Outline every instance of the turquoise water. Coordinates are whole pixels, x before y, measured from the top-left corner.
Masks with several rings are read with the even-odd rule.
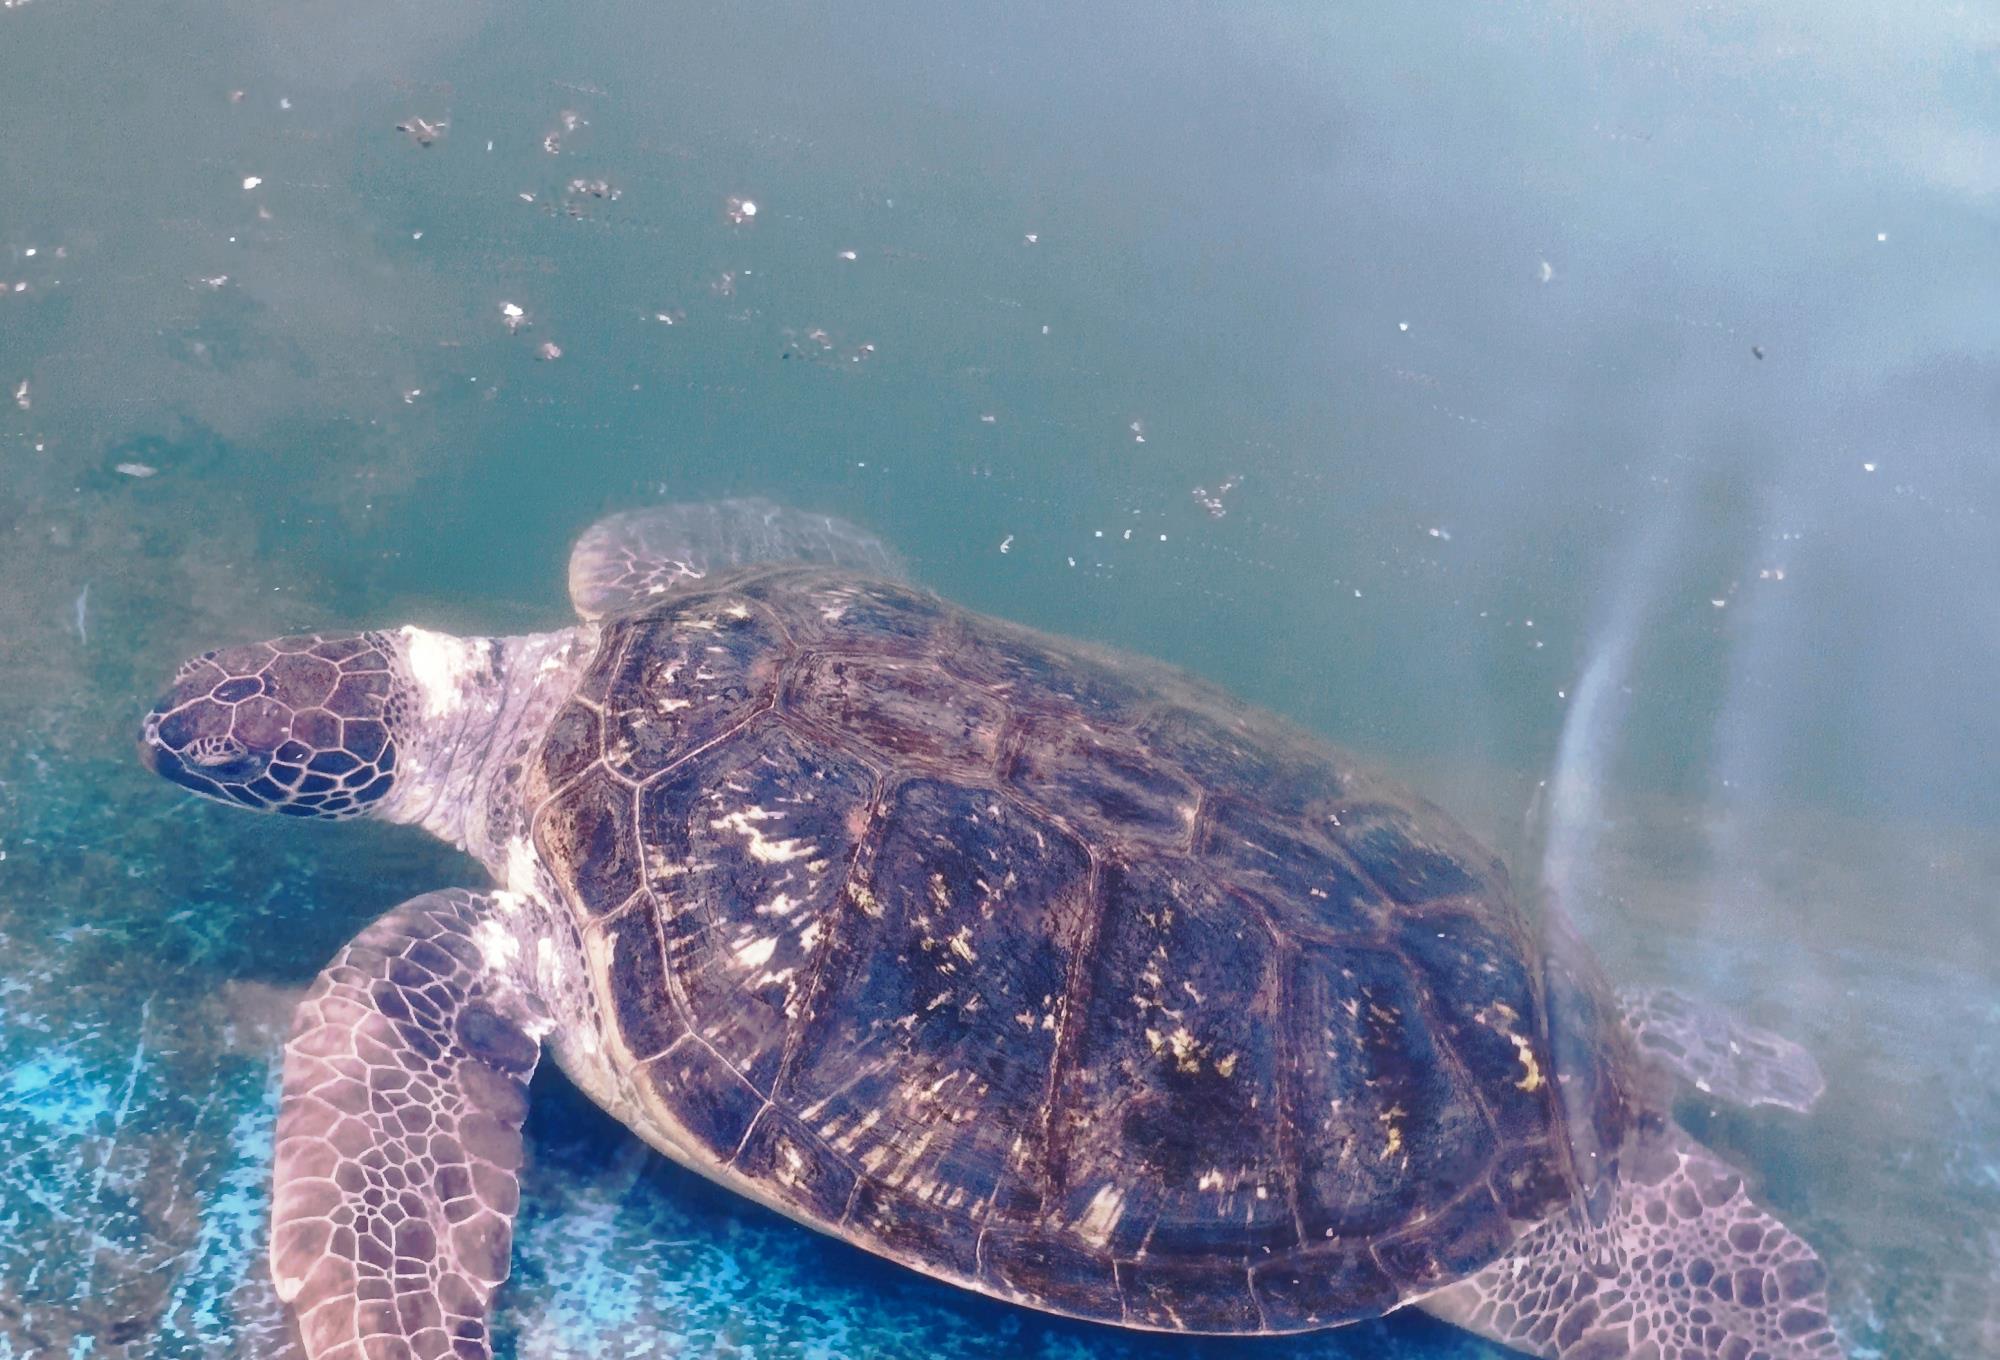
[[[1857,1358],[2000,1354],[2000,711],[1995,708],[2000,273],[1995,272],[2000,25],[1944,6],[1714,5],[1686,15],[1572,3],[1332,10],[1324,5],[694,6],[87,4],[12,0],[0,14],[0,1356],[290,1355],[260,1262],[276,1048],[292,1001],[338,944],[389,905],[477,870],[402,828],[281,826],[185,800],[131,758],[135,719],[186,651],[309,627],[405,622],[486,634],[560,623],[567,542],[607,508],[748,492],[857,518],[904,550],[925,583],[966,604],[1187,665],[1405,773],[1506,851],[1522,878],[1561,885],[1614,974],[1698,989],[1812,1046],[1830,1079],[1813,1116],[1681,1111],[1827,1259],[1835,1317]],[[1420,1317],[1289,1342],[1183,1342],[1051,1321],[923,1282],[739,1203],[650,1156],[550,1071],[537,1080],[516,1272],[496,1321],[507,1356],[1493,1356]],[[428,147],[396,126],[446,123]]]

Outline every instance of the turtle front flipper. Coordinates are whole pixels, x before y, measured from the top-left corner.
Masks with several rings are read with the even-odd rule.
[[[385,915],[351,941],[324,970],[299,1008],[285,1053],[282,1101],[277,1122],[270,1267],[279,1295],[294,1310],[310,1360],[486,1360],[488,1300],[508,1273],[528,1081],[539,1055],[542,1007],[505,971],[491,967],[474,933],[501,930],[487,895],[453,889],[419,896]]]
[[[899,581],[908,579],[901,559],[876,538],[838,517],[794,510],[758,497],[699,503],[679,503],[612,515],[589,527],[575,546],[569,563],[569,588],[573,604],[584,619],[592,619],[686,589],[716,572],[763,563],[798,562],[842,567],[859,573]]]
[[[1497,1262],[1420,1301],[1424,1311],[1542,1360],[1679,1360],[1683,1357],[1766,1357],[1770,1360],[1845,1360],[1827,1316],[1826,1273],[1810,1246],[1749,1199],[1741,1176],[1672,1126],[1632,1152],[1613,1211],[1601,1228],[1581,1228],[1573,1215],[1558,1213],[1526,1233]]]
[[[1670,988],[1621,990],[1618,1000],[1622,1017],[1643,1056],[1694,1086],[1699,1092],[1743,1106],[1772,1105],[1803,1113],[1809,1111],[1824,1091],[1824,1079],[1812,1055],[1792,1041],[1741,1021],[1720,1006],[1696,1000]]]

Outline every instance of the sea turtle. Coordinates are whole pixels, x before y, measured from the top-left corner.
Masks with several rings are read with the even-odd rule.
[[[941,1279],[1041,1309],[1133,1328],[1254,1335],[1332,1326],[1414,1304],[1526,1353],[1548,1357],[1838,1357],[1817,1257],[1671,1122],[1667,1072],[1743,1102],[1808,1107],[1821,1083],[1801,1050],[1668,992],[1615,999],[1572,935],[1518,907],[1502,864],[1438,810],[1323,744],[1180,673],[970,613],[911,585],[883,545],[838,520],[742,501],[618,514],[586,532],[570,562],[578,624],[538,635],[464,640],[419,628],[292,637],[204,653],[185,664],[142,726],[144,756],[162,776],[212,798],[295,817],[373,816],[424,827],[483,861],[495,886],[430,892],[388,912],[338,953],[301,1004],[283,1062],[269,1267],[314,1360],[489,1356],[488,1308],[508,1269],[529,1077],[545,1044],[581,1089],[671,1158],[796,1220]]]

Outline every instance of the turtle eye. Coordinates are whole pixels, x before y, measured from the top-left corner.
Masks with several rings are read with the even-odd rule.
[[[206,770],[215,770],[238,763],[250,755],[248,748],[233,735],[201,737],[192,742],[182,754],[190,765]]]

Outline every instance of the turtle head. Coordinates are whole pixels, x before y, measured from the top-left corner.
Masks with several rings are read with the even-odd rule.
[[[219,801],[299,817],[345,818],[369,813],[393,786],[402,708],[397,680],[398,639],[389,633],[301,635],[203,653],[181,665],[171,686],[146,716],[140,735],[141,756],[152,769],[177,784]]]

